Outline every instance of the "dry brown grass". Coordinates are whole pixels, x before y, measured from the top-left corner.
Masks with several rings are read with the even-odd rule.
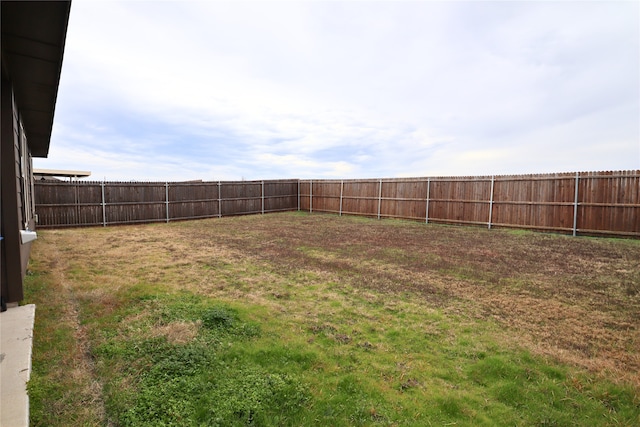
[[[504,345],[521,345],[531,351],[582,367],[616,380],[632,382],[640,388],[640,242],[617,239],[574,238],[565,236],[428,225],[394,221],[375,221],[326,215],[273,214],[265,216],[240,217],[158,225],[47,231],[41,234],[59,253],[50,255],[52,269],[73,275],[74,265],[95,270],[95,283],[88,282],[68,297],[99,301],[96,306],[105,311],[119,303],[114,296],[120,288],[140,282],[162,284],[164,293],[187,289],[205,295],[258,303],[284,311],[288,293],[296,292],[295,285],[281,286],[282,277],[301,277],[300,286],[323,282],[334,282],[365,298],[383,299],[385,304],[393,304],[394,295],[411,291],[425,308],[436,307],[464,318],[489,320],[501,325]],[[170,323],[157,328],[155,332],[179,343],[194,336],[198,324]],[[305,322],[313,321],[313,307],[300,306],[294,316]],[[79,357],[77,364],[90,377],[91,368]],[[73,323],[75,314],[71,311],[68,318]],[[84,343],[80,327],[78,340]],[[333,298],[341,298],[337,290]]]
[[[47,302],[51,308],[60,311],[58,324],[43,328],[37,323],[34,333],[36,339],[41,339],[38,334],[55,334],[54,330],[67,329],[73,332],[73,346],[67,349],[60,362],[65,367],[54,372],[64,375],[57,378],[60,383],[73,384],[74,396],[66,396],[55,404],[52,411],[65,414],[65,407],[71,399],[79,401],[74,422],[84,425],[101,425],[105,417],[102,385],[95,374],[95,367],[93,359],[90,354],[90,342],[87,332],[87,328],[81,324],[77,297],[74,289],[67,280],[68,266],[66,257],[61,254],[57,247],[48,245],[48,252],[40,257],[41,262],[47,263],[49,278],[48,286],[52,287],[54,298]]]
[[[197,335],[200,324],[195,322],[177,321],[156,327],[153,331],[153,336],[162,336],[166,337],[168,342],[172,344],[186,344],[193,340]]]

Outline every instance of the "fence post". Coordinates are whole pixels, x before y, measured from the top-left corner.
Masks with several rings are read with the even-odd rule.
[[[494,189],[494,185],[495,177],[496,176],[492,175],[491,180],[490,198],[489,207],[489,211],[488,228],[490,231],[492,224],[492,211],[493,205]]]
[[[340,200],[339,215],[342,216],[343,197],[343,194],[344,180],[341,180]]]
[[[263,216],[265,212],[264,202],[265,198],[264,189],[264,180],[262,180],[261,183],[261,208]]]
[[[104,180],[101,184],[102,207],[103,225],[103,227],[106,227],[106,213],[105,194],[105,183]]]
[[[75,181],[74,190],[75,213],[75,225],[80,225],[80,213],[79,198],[79,194],[78,181]]]
[[[312,200],[313,196],[312,191],[312,179],[309,180],[310,186],[310,213],[312,213]]]
[[[166,221],[168,224],[169,220],[169,199],[168,182],[165,182],[165,197],[166,215]]]
[[[378,209],[377,218],[380,219],[381,213],[381,206],[382,188],[382,179],[380,179],[379,182]]]
[[[298,194],[297,203],[297,208],[299,212],[300,210],[300,179],[298,179],[297,182],[297,196]]]
[[[579,172],[576,172],[575,181],[575,189],[574,202],[573,223],[573,236],[575,237],[577,234],[577,221],[578,207],[579,185]]]
[[[218,217],[220,218],[222,217],[221,204],[221,183],[222,182],[218,181]]]
[[[426,208],[425,223],[428,224],[429,214],[429,208],[430,188],[430,178],[427,178],[427,185],[426,204]]]

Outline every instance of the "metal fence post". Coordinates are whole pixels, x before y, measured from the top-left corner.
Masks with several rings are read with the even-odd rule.
[[[575,181],[575,189],[574,202],[573,223],[573,236],[575,237],[577,234],[577,223],[578,207],[579,185],[579,172],[576,172]]]
[[[166,221],[168,224],[169,220],[169,197],[168,182],[165,182],[165,186],[166,212]]]
[[[492,212],[493,204],[494,190],[494,186],[495,176],[492,175],[491,180],[490,196],[489,209],[488,229],[491,229],[492,223]]]
[[[380,219],[381,213],[381,209],[382,191],[382,179],[380,179],[379,182],[378,209],[377,218]]]
[[[73,225],[80,225],[80,215],[79,196],[78,181],[76,181],[74,185],[74,200],[75,224]]]
[[[221,202],[221,183],[222,182],[218,181],[218,217],[220,218],[222,217]]]
[[[429,214],[429,208],[430,188],[430,178],[427,178],[427,185],[426,202],[426,206],[425,223],[428,224]]]
[[[344,184],[344,180],[341,180],[340,198],[340,204],[339,211],[339,215],[342,216],[343,198],[343,192]]]
[[[103,227],[106,227],[106,212],[105,193],[105,183],[104,180],[101,184],[102,207],[103,225]]]

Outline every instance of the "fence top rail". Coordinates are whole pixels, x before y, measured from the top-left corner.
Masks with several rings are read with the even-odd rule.
[[[414,177],[392,178],[334,179],[301,179],[300,183],[307,183],[311,182],[318,183],[347,183],[351,182],[360,183],[379,183],[381,180],[383,183],[396,182],[423,182],[427,180],[434,181],[491,181],[492,179],[501,181],[532,180],[540,180],[575,179],[576,173],[581,178],[640,178],[640,170],[628,170],[626,171],[609,171],[575,172],[548,173],[540,174],[515,174],[493,175],[465,176],[434,176]]]
[[[252,184],[261,185],[262,183],[266,184],[271,183],[297,183],[299,179],[285,179],[277,180],[279,179],[275,179],[273,180],[261,180],[227,181],[220,181],[221,184]],[[217,180],[216,183],[218,182]]]
[[[55,185],[68,186],[72,185],[87,186],[98,186],[102,185],[121,186],[163,186],[167,185],[176,186],[203,186],[208,185],[215,186],[219,184],[223,185],[226,184],[252,184],[256,185],[267,184],[297,184],[299,179],[283,179],[261,180],[227,181],[85,181],[64,181],[58,180],[46,179],[44,180],[37,180],[35,184],[48,185]]]
[[[221,181],[202,181],[198,180],[190,181],[63,181],[46,179],[36,181],[36,185],[47,186],[71,186],[86,187],[106,185],[110,186],[133,187],[159,187],[168,185],[173,186],[205,186],[228,185],[246,185],[316,183],[330,184],[353,183],[422,183],[428,180],[432,182],[462,182],[515,181],[562,180],[568,180],[577,178],[584,179],[640,178],[640,170],[621,171],[570,172],[539,174],[503,175],[461,176],[436,176],[391,178],[337,179],[281,179],[259,180]]]
[[[73,186],[77,185],[88,186],[101,186],[104,182],[90,181],[64,181],[52,180],[48,179],[46,180],[36,180],[35,183],[36,185],[51,186]]]

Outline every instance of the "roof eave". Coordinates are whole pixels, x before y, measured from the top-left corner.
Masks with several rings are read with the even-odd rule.
[[[2,68],[12,82],[16,103],[21,115],[32,157],[47,157],[52,133],[56,102],[61,73],[71,1],[2,1]]]

